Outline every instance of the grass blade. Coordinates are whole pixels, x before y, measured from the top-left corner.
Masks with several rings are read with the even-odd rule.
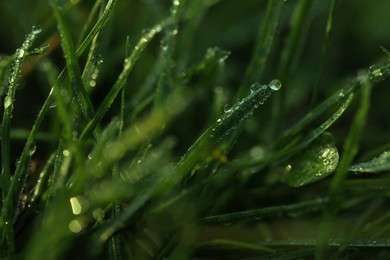
[[[250,86],[253,82],[257,82],[262,80],[263,73],[274,41],[276,37],[277,32],[283,6],[285,1],[281,0],[269,0],[264,20],[261,25],[259,29],[259,33],[257,37],[257,41],[255,49],[245,75],[238,92],[238,95],[242,94],[245,87]]]
[[[0,180],[2,192],[3,204],[0,217],[0,233],[6,237],[8,250],[10,255],[13,256],[15,249],[13,231],[14,216],[16,207],[15,200],[19,198],[14,197],[19,193],[17,189],[22,176],[22,168],[19,173],[15,173],[11,182],[11,168],[10,145],[10,134],[11,120],[13,112],[16,90],[19,84],[20,76],[22,65],[27,54],[37,36],[41,31],[40,27],[35,26],[27,37],[21,48],[16,51],[14,62],[12,68],[12,72],[9,79],[9,83],[8,92],[4,100],[4,110],[1,128],[1,153],[2,165],[1,178]],[[26,152],[26,160],[20,162],[20,169],[26,165],[24,163],[27,159],[28,156]]]
[[[154,37],[158,33],[168,24],[168,19],[158,24],[153,27],[140,38],[133,51],[128,58],[125,59],[123,69],[119,76],[117,80],[104,99],[94,115],[88,123],[84,129],[80,137],[80,140],[84,140],[93,130],[103,117],[124,85],[128,76],[132,69],[135,63],[139,58],[139,57],[148,44]]]

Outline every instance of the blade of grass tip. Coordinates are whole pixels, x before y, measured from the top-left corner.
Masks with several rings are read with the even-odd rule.
[[[171,22],[165,29],[165,35],[160,45],[160,57],[161,63],[157,85],[155,92],[154,99],[155,107],[158,107],[172,91],[174,87],[173,74],[173,69],[171,65],[176,45],[178,30],[178,25],[177,23],[183,9],[181,1],[174,0],[171,9]]]
[[[307,135],[305,136],[303,140],[300,140],[298,144],[295,144],[296,140],[293,141],[293,145],[290,146],[290,145],[285,148],[280,150],[276,153],[275,158],[280,158],[289,154],[295,153],[296,152],[304,148],[308,145],[323,133],[338,120],[341,116],[347,109],[353,100],[354,94],[355,93],[350,93],[347,97],[345,101],[340,104],[340,106],[335,113],[326,120],[318,127],[313,130]]]
[[[343,87],[328,98],[311,111],[298,122],[283,133],[275,143],[274,145],[275,149],[280,149],[284,145],[290,140],[291,140],[298,134],[306,127],[312,123],[313,121],[317,119],[329,109],[339,102],[344,102],[348,99],[349,95],[357,90],[359,86],[359,82],[357,78],[353,78],[346,83],[344,87]]]
[[[283,133],[274,145],[275,150],[279,150],[285,144],[290,140],[294,139],[294,137],[306,127],[338,102],[343,101],[349,98],[349,95],[354,93],[360,89],[361,81],[359,75],[347,81],[344,87],[343,87],[311,111],[304,117],[298,122]],[[373,83],[378,83],[389,77],[390,77],[390,60],[384,64],[380,65],[377,64],[370,66],[368,73],[369,80]]]
[[[76,52],[78,57],[79,56],[80,56],[91,42],[96,35],[102,30],[109,20],[112,14],[117,1],[118,0],[109,0],[107,3],[103,12],[99,19],[89,33],[82,43],[80,45]]]
[[[320,228],[319,237],[319,241],[317,245],[316,254],[316,259],[324,259],[328,239],[330,235],[329,233],[332,226],[332,220],[341,207],[343,198],[343,190],[348,168],[352,162],[357,150],[370,104],[370,97],[372,84],[366,73],[362,72],[359,76],[359,79],[362,85],[361,92],[361,98],[359,107],[354,118],[349,132],[344,144],[344,148],[338,168],[337,168],[332,181],[329,193],[329,204],[324,213],[323,221]]]
[[[117,81],[115,82],[113,86],[100,105],[92,119],[88,123],[84,129],[80,137],[80,140],[85,140],[86,137],[94,130],[96,125],[100,122],[103,117],[124,85],[126,81],[129,74],[134,66],[135,62],[137,61],[144,50],[149,43],[154,37],[158,33],[169,23],[169,19],[168,19],[161,22],[154,26],[143,35],[138,42],[134,48],[132,52],[124,61],[124,66],[122,71],[118,77]]]
[[[261,81],[265,67],[267,62],[275,39],[278,31],[278,27],[283,7],[285,0],[269,0],[267,8],[264,19],[261,23],[256,41],[255,49],[248,67],[247,67],[245,75],[242,81],[239,89],[237,93],[237,97],[242,95],[246,87],[251,85],[254,81],[255,82]]]
[[[16,90],[19,84],[21,70],[24,59],[37,36],[42,31],[38,26],[34,26],[31,33],[26,38],[21,48],[16,51],[9,79],[9,84],[7,94],[4,100],[4,108],[1,131],[1,153],[2,165],[1,178],[0,180],[2,192],[3,204],[0,217],[0,233],[5,235],[10,256],[14,254],[15,247],[14,246],[13,225],[15,205],[14,202],[16,194],[16,189],[21,176],[21,171],[20,174],[15,173],[13,177],[13,181],[11,181],[11,169],[10,146],[10,132],[11,120],[13,112]],[[28,157],[26,153],[26,159]]]
[[[79,40],[77,44],[77,46],[80,46],[82,42],[82,40],[85,36],[87,33],[88,28],[90,27],[93,22],[93,20],[95,16],[98,11],[100,6],[102,6],[102,0],[96,0],[90,12],[89,13],[88,17],[83,26],[80,33]],[[101,30],[97,31],[100,32],[100,31]]]
[[[322,43],[321,54],[319,62],[320,67],[319,68],[316,79],[312,94],[311,101],[311,106],[313,107],[315,103],[316,104],[318,96],[318,90],[320,86],[323,76],[325,68],[327,63],[329,48],[330,39],[332,27],[334,17],[336,8],[337,0],[332,0],[329,10],[327,21],[324,34],[324,38]]]
[[[76,98],[80,109],[87,120],[91,119],[94,112],[91,100],[89,98],[83,83],[76,53],[71,37],[69,29],[66,24],[63,16],[59,8],[58,4],[56,0],[51,0],[51,4],[57,23],[58,27],[62,40],[62,47],[68,70],[68,74],[72,87],[73,93]]]
[[[99,72],[99,68],[102,63],[103,63],[103,58],[102,60],[101,55],[97,54],[97,47],[98,47],[100,31],[98,31],[98,32],[95,36],[92,41],[91,47],[89,49],[88,57],[86,62],[85,65],[82,75],[83,82],[88,92],[94,87],[96,86],[96,80],[98,76]],[[97,7],[99,5],[95,5],[93,8]],[[102,8],[102,13],[103,11],[103,6]]]

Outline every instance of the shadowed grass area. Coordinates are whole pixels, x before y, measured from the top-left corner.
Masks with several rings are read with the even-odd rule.
[[[385,1],[367,2],[290,0],[248,1],[221,0],[57,1],[4,0],[0,4],[0,34],[3,39],[0,46],[1,162],[0,259],[117,259],[295,259],[300,258],[331,259],[390,258],[389,172],[390,122],[388,111],[390,64],[390,33],[383,29],[388,22],[389,3]]]

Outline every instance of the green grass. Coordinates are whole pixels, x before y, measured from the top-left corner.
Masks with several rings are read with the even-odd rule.
[[[272,0],[266,1],[203,0],[77,1],[41,1],[35,4],[22,0],[0,2],[0,34],[3,39],[0,46],[1,164],[0,259],[97,259],[361,259],[390,258],[389,191],[390,184],[388,79],[390,75],[390,36],[386,28],[389,2],[345,1]]]

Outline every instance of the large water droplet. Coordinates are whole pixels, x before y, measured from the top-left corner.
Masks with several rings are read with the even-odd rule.
[[[4,108],[7,109],[12,104],[12,100],[11,96],[6,96],[6,98],[4,100]]]
[[[16,52],[16,57],[19,58],[19,59],[23,57],[25,53],[24,49],[20,48],[22,49],[17,49]]]
[[[279,90],[280,89],[282,85],[280,81],[277,79],[275,79],[271,81],[268,86],[269,86],[269,88],[275,91]]]

